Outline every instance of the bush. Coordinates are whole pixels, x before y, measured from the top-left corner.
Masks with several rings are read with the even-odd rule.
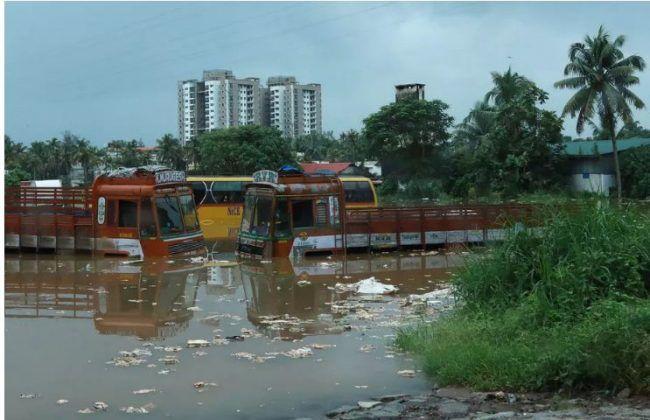
[[[650,198],[650,145],[624,151],[621,154],[621,176],[624,193],[627,197],[641,199]]]
[[[650,218],[632,209],[621,210],[592,203],[577,210],[555,213],[538,235],[525,231],[513,233],[500,245],[484,256],[475,258],[454,279],[456,294],[466,304],[456,314],[437,323],[422,325],[399,331],[397,345],[422,356],[425,370],[444,384],[455,383],[484,389],[547,390],[568,387],[573,389],[598,388],[616,389],[627,387],[643,392],[650,391]]]

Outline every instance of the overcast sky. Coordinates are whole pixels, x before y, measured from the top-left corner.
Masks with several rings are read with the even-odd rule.
[[[5,131],[16,140],[27,142],[51,138],[69,130],[102,146],[112,139],[141,139],[148,145],[167,131],[177,135],[177,107],[176,84],[179,79],[200,78],[203,69],[230,68],[237,77],[267,77],[278,74],[293,75],[301,82],[322,84],[323,129],[338,133],[352,128],[360,129],[363,119],[394,99],[394,84],[415,82],[426,83],[426,99],[440,99],[450,105],[450,112],[459,122],[491,86],[490,71],[504,71],[509,67],[531,79],[551,94],[546,108],[560,112],[571,92],[555,90],[552,83],[561,78],[569,45],[603,24],[612,34],[626,34],[625,54],[641,54],[650,64],[650,3],[229,3],[5,3]],[[634,91],[650,106],[650,68]],[[646,126],[650,126],[650,113],[647,108],[634,114]],[[575,136],[574,122],[566,120],[565,132]]]

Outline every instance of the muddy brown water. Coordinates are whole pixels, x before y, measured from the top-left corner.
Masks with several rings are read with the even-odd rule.
[[[17,419],[85,417],[77,412],[100,400],[109,405],[105,412],[90,414],[110,418],[132,417],[120,408],[146,406],[151,418],[320,418],[331,408],[385,394],[425,392],[431,385],[420,372],[413,379],[397,375],[397,371],[417,368],[414,360],[391,351],[390,344],[398,325],[413,321],[417,315],[404,312],[404,297],[437,289],[464,260],[460,255],[423,255],[419,253],[357,254],[344,259],[312,258],[299,262],[285,260],[218,266],[190,262],[150,261],[146,263],[127,263],[119,259],[92,258],[88,256],[5,255],[5,395],[7,418]],[[399,287],[399,294],[370,301],[350,293],[337,293],[335,283],[353,283],[371,276]],[[291,350],[309,347],[312,354],[302,358],[290,358]],[[187,348],[187,340],[206,340],[212,344],[204,348]],[[136,349],[145,350],[133,358],[120,358],[120,352]],[[112,361],[141,359],[141,364],[122,367]],[[233,255],[217,254],[215,260],[236,261]],[[179,363],[166,365],[161,359],[169,355]],[[193,387],[199,381],[219,386]],[[156,389],[151,393],[133,394],[140,389]]]

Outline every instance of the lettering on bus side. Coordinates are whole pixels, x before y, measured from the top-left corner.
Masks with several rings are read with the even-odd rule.
[[[106,202],[105,197],[99,197],[98,199],[97,214],[97,223],[100,224],[104,224],[105,220],[106,208]]]
[[[240,216],[241,214],[241,207],[235,206],[237,207],[228,207],[228,216]]]

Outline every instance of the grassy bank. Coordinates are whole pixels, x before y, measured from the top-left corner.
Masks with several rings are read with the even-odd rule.
[[[568,389],[604,389],[615,390],[628,387],[638,392],[650,393],[650,217],[633,209],[619,210],[606,205],[587,204],[577,214],[554,213],[539,236],[524,232],[515,234],[482,257],[472,261],[454,279],[457,296],[466,304],[453,315],[437,322],[404,329],[398,333],[397,346],[421,356],[425,371],[442,384],[459,384],[481,389],[537,390]]]

